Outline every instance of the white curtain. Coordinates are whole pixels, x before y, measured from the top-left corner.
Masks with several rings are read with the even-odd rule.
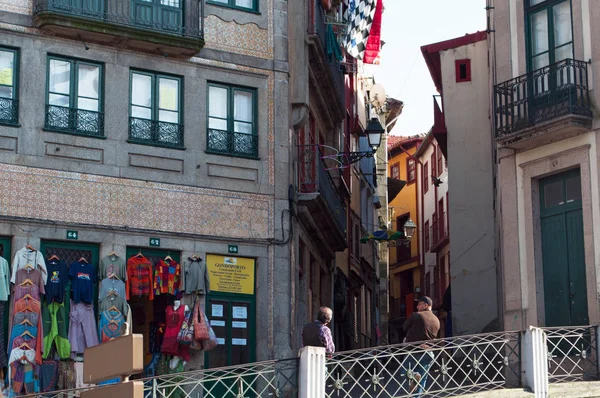
[[[209,128],[212,129],[222,130],[227,131],[227,116],[228,112],[227,99],[228,95],[226,88],[211,86],[209,88]]]
[[[573,56],[572,45],[571,12],[569,2],[566,1],[553,7],[554,40],[556,49],[555,52],[555,60],[556,62]]]
[[[87,110],[98,112],[99,108],[99,66],[80,64],[78,68],[78,101],[77,108]]]
[[[151,76],[134,73],[132,76],[132,87],[131,91],[132,101],[132,109],[131,113],[133,117],[147,119],[152,119],[151,100],[151,92],[152,80]]]
[[[0,51],[0,98],[13,98],[13,77],[14,53],[6,51]]]
[[[249,8],[253,8],[253,1],[255,0],[236,0],[236,6],[241,7]]]
[[[51,59],[50,62],[49,85],[49,104],[51,105],[67,107],[69,106],[70,80],[70,76],[71,62]]]
[[[243,91],[235,91],[234,98],[234,131],[239,133],[252,134],[253,132],[253,95],[251,92]]]
[[[164,122],[175,123],[179,123],[179,82],[174,79],[159,78],[159,120]]]

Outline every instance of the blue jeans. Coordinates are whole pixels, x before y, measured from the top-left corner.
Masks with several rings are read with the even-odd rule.
[[[431,366],[432,356],[427,352],[415,354],[413,358],[408,358],[405,367],[407,372],[410,367],[413,373],[418,373],[421,377],[419,381],[415,379],[414,381],[417,385],[414,391],[409,391],[411,396],[420,397],[423,393],[425,389],[428,377],[428,373]]]

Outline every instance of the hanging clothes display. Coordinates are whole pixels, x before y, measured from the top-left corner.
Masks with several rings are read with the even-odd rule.
[[[43,323],[43,341],[45,349],[43,355],[44,359],[48,358],[55,349],[60,359],[68,359],[71,352],[71,347],[68,339],[65,314],[65,308],[64,303],[53,302],[53,303],[43,305],[42,311]]]
[[[26,335],[30,338],[36,340],[35,347],[36,356],[35,357],[35,363],[42,364],[42,355],[43,349],[41,303],[28,294],[23,297],[15,301],[13,307],[13,317],[11,327],[10,339],[8,349],[12,350],[13,344],[13,340],[17,337]],[[35,320],[35,318],[30,319],[27,315],[20,315],[20,313],[32,313],[37,317],[37,321],[35,324],[30,320]]]
[[[186,309],[184,305],[180,305],[176,310],[174,306],[168,306],[166,310],[166,328],[161,349],[161,353],[165,354],[178,356],[187,361],[189,360],[189,346],[180,344],[177,339],[180,330],[184,320],[185,311]]]
[[[202,261],[202,259],[197,256],[191,256],[184,264],[184,268],[182,273],[181,280],[182,291],[187,294],[199,293],[200,294],[208,294],[210,291],[210,283],[206,265]]]
[[[121,280],[127,280],[127,273],[125,260],[121,258],[114,252],[101,259],[100,263],[100,267],[98,275],[100,279],[111,278],[114,276]]]
[[[155,267],[154,272],[154,296],[157,296],[161,294],[170,294],[176,296],[176,298],[180,298],[180,282],[181,268],[179,264],[170,257],[168,257],[163,260],[161,259]]]
[[[73,300],[71,300],[70,306],[68,340],[69,340],[71,347],[71,358],[75,359],[78,355],[82,354],[87,347],[92,347],[98,344],[98,338],[94,313],[93,305],[82,302],[77,303]]]
[[[128,259],[127,264],[126,294],[127,301],[128,300],[133,297],[149,297],[149,301],[154,299],[152,279],[153,270],[152,263],[144,256],[140,253]]]
[[[43,280],[43,284],[46,284],[47,276],[47,271],[44,259],[40,252],[31,248],[25,247],[16,252],[12,265],[12,270],[11,283],[16,283],[16,275],[17,271],[23,268],[27,267],[36,268],[40,270],[42,275]]]
[[[77,262],[72,263],[69,268],[69,272],[68,274],[71,281],[72,291],[72,300],[76,303],[82,302],[87,304],[91,304],[94,302],[93,293],[94,286],[97,280],[97,277],[95,267],[82,258]]]
[[[112,340],[122,335],[121,331],[122,325],[125,321],[125,318],[122,312],[121,312],[114,307],[111,307],[101,313],[100,318],[98,325],[98,333],[101,344],[102,343]]]
[[[98,312],[99,314],[107,310],[112,307],[114,307],[126,317],[128,313],[128,305],[124,298],[113,294],[112,294],[102,299],[98,304]]]
[[[45,288],[46,290],[46,299],[48,303],[56,302],[59,303],[63,303],[65,288],[69,277],[68,274],[68,266],[56,256],[54,255],[46,261],[46,264],[48,272],[48,277]]]
[[[9,298],[10,292],[10,285],[9,278],[10,272],[7,260],[0,256],[0,320],[4,321],[5,317],[5,311],[7,311],[7,302]],[[7,352],[2,348],[0,351],[0,368],[4,368],[8,366],[8,361]],[[4,347],[6,342],[5,341],[5,336],[3,324],[0,328],[0,347]]]
[[[99,287],[99,301],[106,297],[110,294],[113,293],[121,297],[125,298],[126,296],[125,287],[125,283],[119,279],[109,278],[105,278],[100,282]]]

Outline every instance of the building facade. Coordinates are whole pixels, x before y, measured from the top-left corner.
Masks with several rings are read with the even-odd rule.
[[[196,255],[206,264],[213,283],[200,297],[221,344],[205,356],[200,352],[192,356],[185,369],[221,366],[292,355],[289,293],[293,283],[290,265],[290,157],[288,81],[288,2],[279,0],[138,2],[0,1],[3,19],[0,43],[0,178],[3,182],[0,211],[0,254],[10,262],[18,250],[29,245],[47,259],[54,254],[69,263],[82,258],[97,268],[102,258],[113,253],[126,260],[139,253],[154,262],[169,256],[182,265]],[[173,303],[174,296],[162,295],[152,300],[129,300],[133,315],[133,332],[148,335],[152,322],[164,321],[165,309]],[[215,271],[224,264],[238,264],[242,274]],[[184,295],[183,302],[191,307],[195,295]]]
[[[494,2],[494,9],[489,11],[493,32],[490,44],[494,80],[492,117],[496,120],[493,137],[496,145],[498,216],[500,221],[499,236],[499,251],[502,267],[502,315],[505,329],[523,328],[529,325],[552,326],[596,324],[600,321],[598,256],[600,239],[596,226],[599,222],[598,154],[598,121],[595,104],[599,103],[598,80],[600,73],[595,55],[600,54],[600,44],[594,39],[599,33],[598,16],[600,5],[590,0],[547,1],[514,1]]]
[[[449,254],[453,335],[477,333],[498,330],[501,326],[499,315],[499,281],[497,277],[494,166],[491,135],[492,121],[489,115],[491,92],[491,83],[488,62],[488,36],[486,32],[478,32],[453,39],[420,47],[439,95],[433,98],[434,125],[431,132],[448,164],[448,180],[453,186],[445,202],[449,232]]]

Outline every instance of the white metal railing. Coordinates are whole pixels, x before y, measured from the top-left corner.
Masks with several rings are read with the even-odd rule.
[[[597,341],[598,343],[598,328],[594,326],[581,326],[577,327],[563,327],[541,328],[546,335],[547,345],[548,374],[549,382],[554,383],[573,381],[598,380],[600,375],[599,374]]]
[[[417,343],[403,344],[337,353],[327,361],[326,397],[394,397],[417,396],[422,393],[426,393],[428,397],[437,397],[459,395],[501,388],[520,386],[520,332],[501,332],[427,341],[427,346]]]

